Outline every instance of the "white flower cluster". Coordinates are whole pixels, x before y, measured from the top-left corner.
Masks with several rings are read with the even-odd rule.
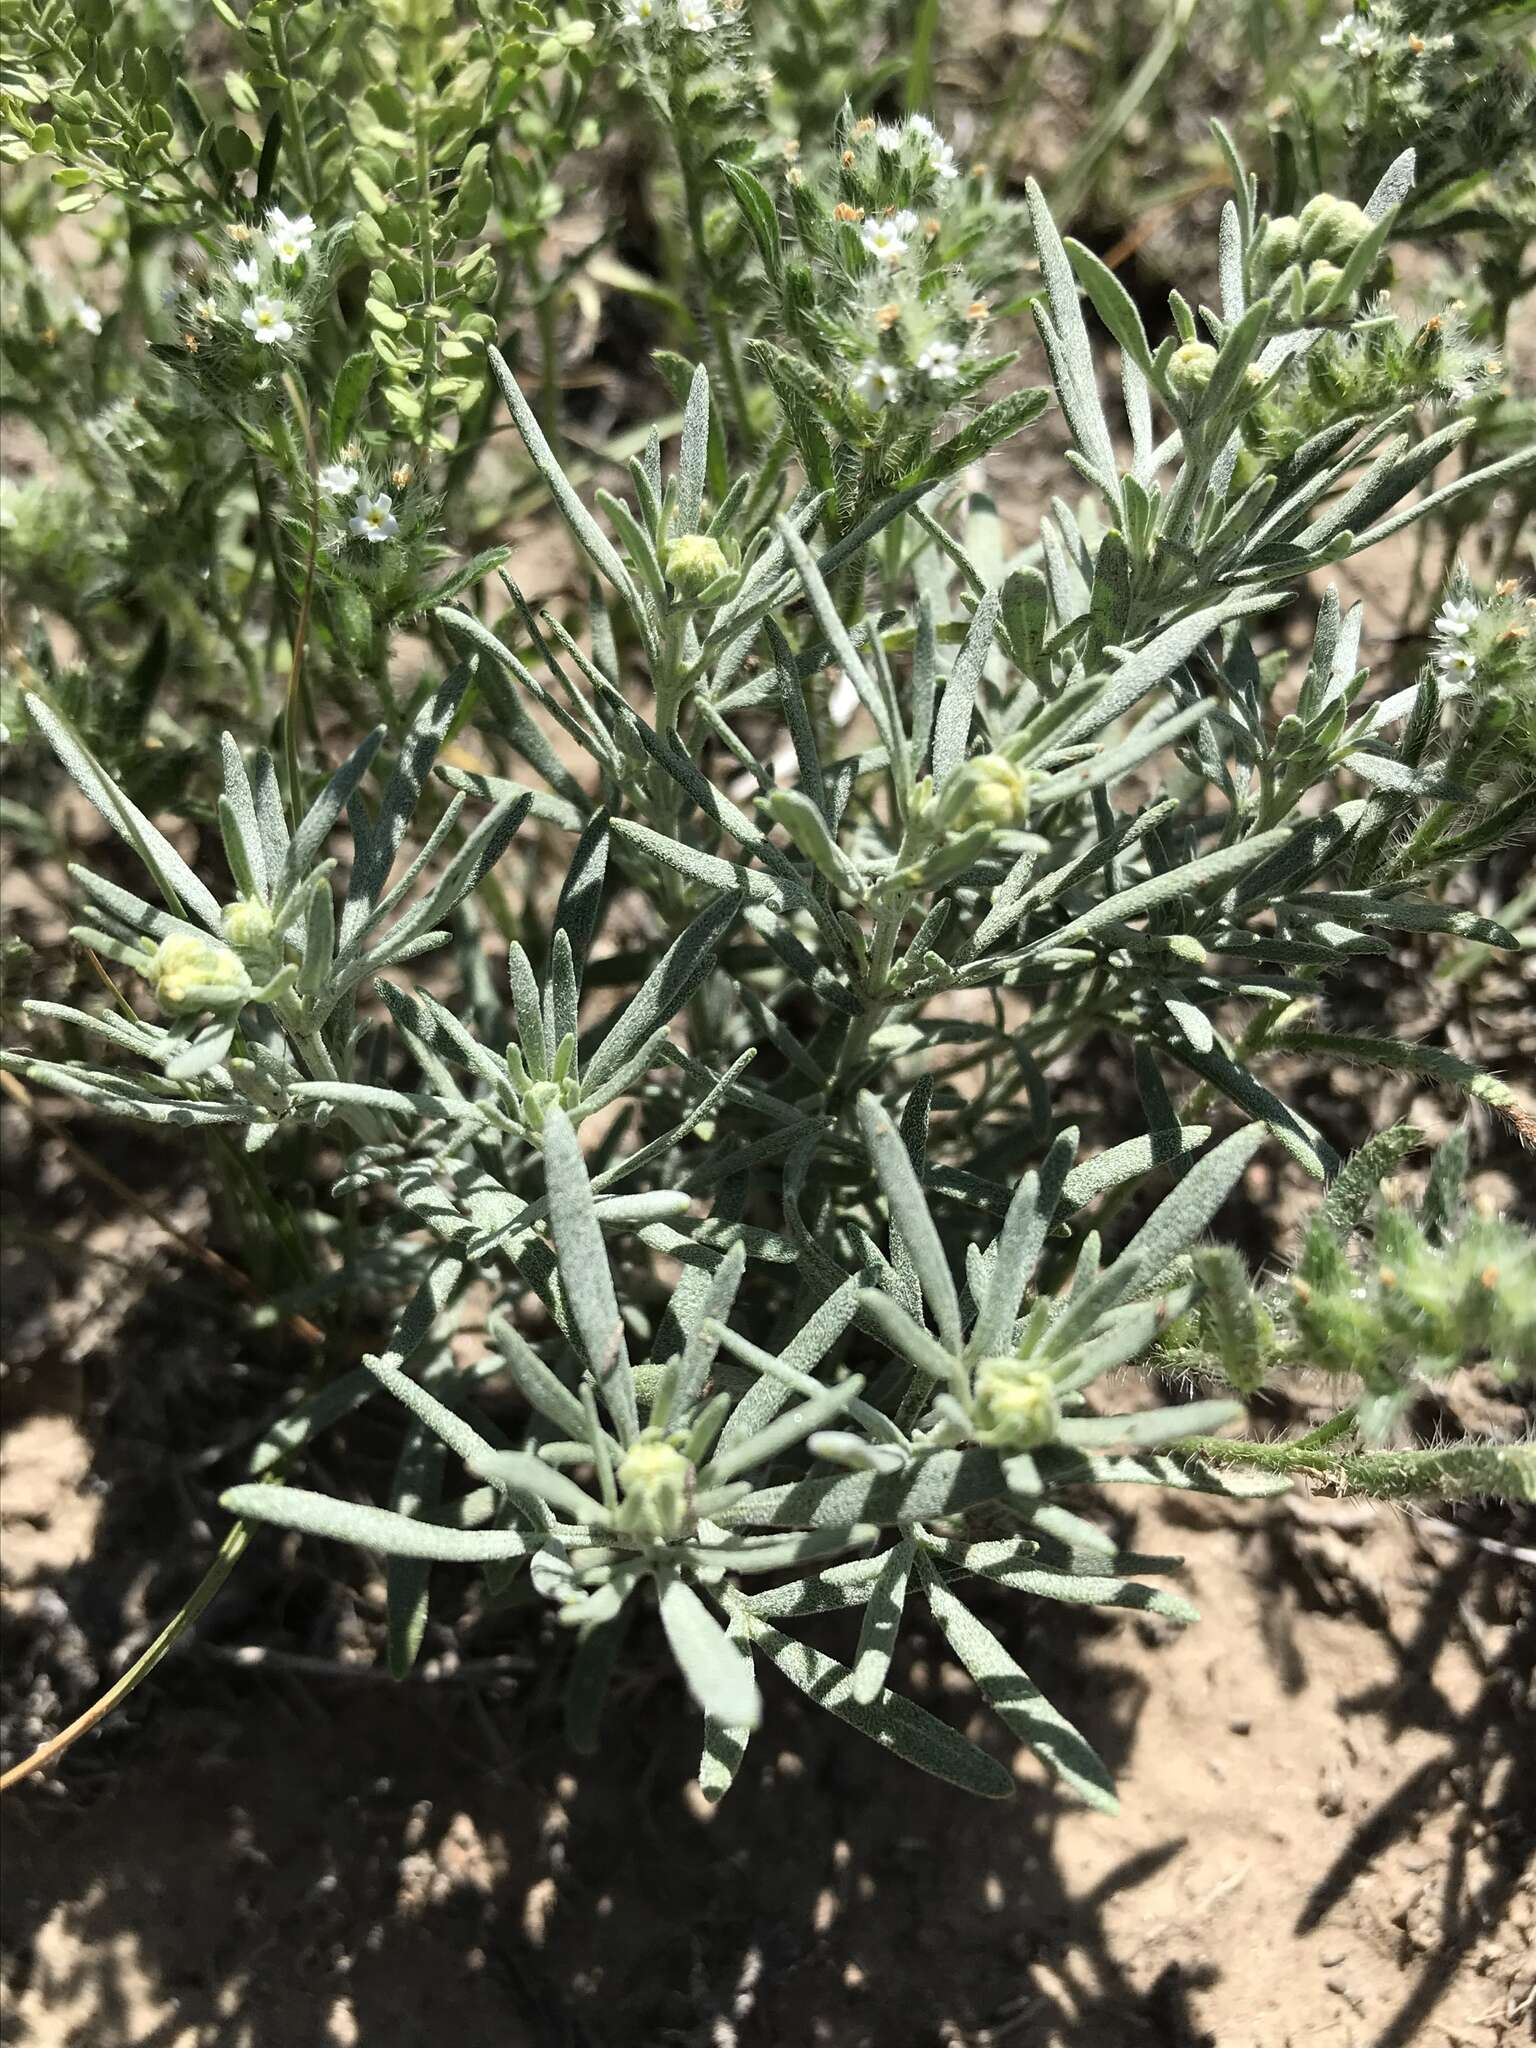
[[[931,121],[923,115],[913,114],[902,124],[881,123],[873,128],[873,141],[878,151],[890,155],[900,154],[912,140],[920,145],[924,169],[945,183],[960,176],[953,146],[940,135]]]
[[[877,411],[901,397],[903,380],[898,368],[887,362],[871,361],[864,364],[851,381],[856,396],[872,411]],[[956,343],[941,339],[928,342],[918,353],[914,367],[917,375],[931,387],[943,387],[953,382],[963,366],[963,352]]]
[[[261,291],[263,265],[256,253],[235,258],[229,272],[236,286],[253,294],[252,302],[241,310],[240,321],[255,341],[271,347],[291,341],[294,331],[287,304],[278,293]],[[266,214],[265,237],[272,263],[280,270],[291,270],[303,262],[310,253],[316,233],[315,221],[307,213],[291,218],[279,208],[272,208]],[[214,300],[203,296],[193,306],[194,318],[211,323],[218,315]],[[250,244],[253,230],[238,223],[228,231],[239,244]]]
[[[1435,668],[1442,682],[1468,683],[1476,672],[1476,657],[1466,642],[1480,616],[1481,608],[1473,598],[1448,598],[1434,621],[1436,641],[1434,656]]]
[[[1334,29],[1321,35],[1321,47],[1340,50],[1344,55],[1363,62],[1374,61],[1386,47],[1386,37],[1381,27],[1374,22],[1352,14],[1336,25]]]
[[[329,464],[318,472],[316,481],[321,494],[331,500],[353,497],[352,511],[346,522],[348,535],[377,545],[398,535],[399,526],[390,494],[382,490],[373,495],[360,486],[360,472],[352,462],[343,460]]]
[[[670,12],[677,26],[684,31],[693,34],[707,33],[717,26],[717,19],[708,0],[674,0]],[[663,0],[622,0],[619,17],[620,25],[626,28],[647,30],[664,18]]]

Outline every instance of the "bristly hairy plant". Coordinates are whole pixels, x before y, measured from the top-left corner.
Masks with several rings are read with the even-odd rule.
[[[1360,661],[1364,612],[1326,588],[1299,656],[1265,630],[1311,576],[1444,509],[1520,486],[1536,466],[1529,445],[1436,481],[1476,424],[1446,351],[1387,326],[1376,294],[1415,174],[1409,151],[1359,204],[1328,192],[1272,213],[1230,142],[1214,307],[1171,293],[1164,334],[1030,183],[1022,213],[966,180],[931,122],[840,119],[831,158],[769,183],[764,136],[726,150],[722,129],[747,103],[740,28],[699,0],[628,0],[615,31],[675,130],[708,363],[667,363],[682,413],[673,462],[654,429],[588,502],[553,416],[491,347],[488,380],[580,561],[591,599],[584,626],[531,605],[498,548],[429,585],[448,414],[480,416],[457,345],[481,335],[433,296],[483,196],[472,147],[454,203],[433,208],[432,164],[465,127],[437,128],[424,75],[369,88],[380,153],[414,135],[413,167],[352,173],[380,249],[366,302],[390,410],[435,478],[395,484],[348,437],[374,368],[353,356],[238,411],[287,497],[268,514],[274,568],[308,551],[276,757],[225,735],[216,821],[229,881],[215,888],[115,781],[44,676],[27,703],[34,726],[151,877],[145,896],[82,866],[80,944],[126,975],[116,1012],[38,1001],[12,1069],[111,1114],[231,1132],[334,1188],[343,1224],[324,1245],[335,1289],[382,1292],[398,1315],[387,1350],[322,1378],[269,1426],[229,1510],[388,1557],[389,1661],[408,1671],[424,1639],[433,1564],[479,1564],[494,1602],[519,1574],[570,1634],[570,1739],[588,1747],[626,1632],[649,1605],[705,1726],[701,1785],[719,1798],[742,1763],[766,1665],[888,1750],[974,1792],[1005,1796],[1010,1771],[899,1691],[906,1612],[921,1604],[1010,1734],[1088,1801],[1114,1805],[1105,1766],[1007,1647],[998,1591],[1194,1620],[1186,1601],[1140,1583],[1177,1561],[1122,1554],[1088,1510],[1104,1485],[1268,1494],[1299,1470],[1382,1495],[1536,1492],[1530,1444],[1400,1447],[1418,1382],[1489,1361],[1513,1378],[1531,1370],[1531,1250],[1523,1235],[1458,1208],[1464,1160],[1447,1149],[1418,1218],[1373,1197],[1405,1144],[1388,1131],[1350,1160],[1297,1079],[1347,1061],[1443,1084],[1531,1135],[1529,1112],[1506,1082],[1441,1047],[1338,1028],[1328,998],[1402,932],[1513,952],[1512,930],[1447,898],[1443,884],[1528,824],[1536,691],[1524,592],[1456,579],[1418,678],[1384,690]],[[385,674],[391,627],[408,615],[453,656],[325,779],[314,774],[301,616],[330,604],[356,676]],[[1328,1188],[1289,1281],[1263,1285],[1209,1232],[1264,1147]],[[314,1437],[382,1388],[406,1413],[387,1506],[288,1482]],[[1031,544],[1011,551],[984,485],[984,460],[1055,401],[1072,445]],[[1027,220],[1041,274],[1032,309],[1052,385],[973,403],[1008,363],[970,340],[1013,279]],[[1279,1365],[1322,1368],[1347,1383],[1341,1418],[1294,1444],[1224,1434]],[[253,373],[308,302],[218,286],[209,318],[232,331],[193,378]],[[313,286],[316,327],[331,318],[326,235],[284,219],[255,265]],[[1223,1383],[1215,1396],[1147,1407],[1110,1376],[1139,1364]],[[1135,1078],[1139,1129],[1083,1099],[1057,1100],[1105,1059]],[[854,1609],[845,1662],[801,1637],[800,1621]],[[476,1357],[462,1319],[469,1298],[494,1304]],[[1106,334],[1119,355],[1120,401],[1105,407]]]

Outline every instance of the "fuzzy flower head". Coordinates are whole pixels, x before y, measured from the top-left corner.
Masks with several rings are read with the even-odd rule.
[[[682,1451],[660,1434],[647,1431],[628,1449],[616,1472],[621,1497],[617,1525],[624,1534],[642,1543],[674,1543],[689,1534],[693,1524],[694,1469]]]
[[[1060,1421],[1060,1405],[1051,1374],[1012,1357],[984,1358],[977,1367],[972,1396],[972,1417],[978,1442],[1017,1452],[1038,1448],[1054,1438]]]
[[[280,262],[290,265],[308,254],[316,232],[314,220],[306,213],[291,219],[281,208],[271,208],[266,215],[266,233],[269,244]]]
[[[706,33],[717,27],[717,20],[707,0],[676,0],[676,18],[679,27],[686,32],[694,34]]]
[[[294,331],[283,301],[274,297],[263,295],[257,297],[251,305],[242,310],[241,321],[256,341],[265,345],[277,345],[291,340]]]
[[[662,565],[669,582],[685,598],[699,598],[714,584],[730,573],[731,564],[723,548],[713,536],[701,533],[685,533],[674,536],[666,544]]]
[[[259,281],[260,272],[258,264],[254,258],[243,258],[237,260],[231,267],[231,274],[236,284],[248,288],[254,288]]]
[[[389,495],[382,492],[370,499],[366,493],[359,493],[354,502],[353,513],[348,522],[348,531],[354,537],[376,544],[392,539],[398,532],[398,524]]]
[[[348,462],[334,462],[319,470],[316,480],[318,488],[323,495],[332,498],[345,496],[356,490],[359,480],[359,471]]]
[[[618,16],[621,27],[632,29],[649,29],[658,17],[658,0],[624,0]]]

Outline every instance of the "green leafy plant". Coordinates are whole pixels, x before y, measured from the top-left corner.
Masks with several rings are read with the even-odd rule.
[[[633,441],[588,495],[547,375],[532,399],[477,312],[485,251],[459,251],[488,209],[576,117],[539,79],[585,66],[586,25],[399,10],[396,47],[339,48],[306,79],[277,47],[285,10],[251,10],[272,62],[252,77],[299,163],[289,203],[320,207],[337,154],[326,97],[357,77],[350,224],[217,201],[254,276],[200,269],[173,303],[196,337],[175,384],[222,422],[271,575],[279,696],[222,740],[204,812],[227,875],[180,849],[111,771],[90,697],[35,640],[24,715],[151,878],[140,896],[103,868],[72,871],[113,1006],[32,1000],[11,1071],[108,1114],[209,1132],[231,1186],[304,1189],[278,1236],[304,1248],[267,1306],[387,1304],[393,1335],[358,1367],[331,1364],[265,1429],[229,1510],[388,1557],[390,1663],[408,1671],[422,1644],[436,1564],[480,1564],[492,1603],[522,1581],[570,1632],[569,1731],[590,1745],[611,1669],[649,1605],[705,1726],[701,1783],[718,1798],[741,1763],[766,1665],[895,1754],[993,1797],[1010,1773],[898,1690],[904,1613],[920,1601],[1009,1732],[1086,1799],[1113,1804],[1104,1765],[994,1632],[989,1589],[1193,1620],[1188,1602],[1140,1583],[1175,1562],[1122,1553],[1091,1514],[1100,1486],[1266,1494],[1311,1471],[1370,1492],[1531,1491],[1529,1444],[1396,1449],[1417,1377],[1529,1364],[1529,1250],[1511,1228],[1451,1214],[1447,1159],[1421,1217],[1374,1216],[1374,1290],[1353,1246],[1394,1136],[1346,1162],[1349,1131],[1304,1085],[1347,1061],[1445,1086],[1529,1136],[1529,1113],[1508,1083],[1440,1045],[1344,1028],[1329,1005],[1404,932],[1511,954],[1517,934],[1456,898],[1455,879],[1529,823],[1531,673],[1523,590],[1454,579],[1420,673],[1382,688],[1361,660],[1364,609],[1307,581],[1412,525],[1526,485],[1536,448],[1442,472],[1479,425],[1451,329],[1421,348],[1375,296],[1415,185],[1411,149],[1356,203],[1330,191],[1270,212],[1228,137],[1214,305],[1171,293],[1164,333],[1030,182],[1022,210],[966,177],[929,119],[839,118],[828,157],[774,170],[756,119],[742,26],[691,0],[655,0],[614,26],[671,134],[682,183],[696,352],[660,357],[682,417]],[[443,534],[470,479],[458,433],[502,406],[587,589],[582,617],[531,604],[505,548],[461,553]],[[1136,1365],[1221,1377],[1239,1397],[1296,1362],[1361,1379],[1330,1456],[1241,1434],[1242,1397],[1140,1402]],[[1261,1154],[1329,1188],[1287,1294],[1208,1237]],[[386,1506],[298,1484],[314,1439],[381,1389],[405,1412]],[[1027,545],[1005,538],[984,465],[1055,403],[1070,446]],[[1052,387],[980,396],[1012,364],[967,337],[1020,282],[1027,226],[1040,273],[1030,304]],[[514,175],[478,137],[516,101],[534,153]],[[845,1662],[789,1628],[844,1609],[861,1616]],[[95,131],[65,138],[99,183],[138,191]],[[384,720],[329,773],[336,725],[377,703]],[[472,1295],[495,1305],[475,1356],[462,1323]],[[370,265],[359,315],[341,282],[359,249]]]

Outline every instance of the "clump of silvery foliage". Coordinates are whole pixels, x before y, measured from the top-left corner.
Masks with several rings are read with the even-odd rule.
[[[1251,1389],[1284,1344],[1323,1347],[1348,1388],[1333,1452],[1368,1457],[1403,1419],[1402,1369],[1436,1309],[1451,1363],[1530,1364],[1529,1249],[1457,1252],[1441,1224],[1389,1225],[1370,1328],[1407,1347],[1385,1392],[1365,1351],[1348,1241],[1390,1159],[1345,1163],[1284,1076],[1341,1059],[1428,1076],[1518,1120],[1510,1088],[1449,1053],[1329,1028],[1328,988],[1402,931],[1508,951],[1515,936],[1438,888],[1527,816],[1533,680],[1521,593],[1455,586],[1418,680],[1383,692],[1359,661],[1363,611],[1327,590],[1296,661],[1265,640],[1266,621],[1314,575],[1459,500],[1529,475],[1531,448],[1424,488],[1472,424],[1456,416],[1426,435],[1388,377],[1365,410],[1319,403],[1312,366],[1373,345],[1373,286],[1413,172],[1402,157],[1361,204],[1326,194],[1277,219],[1233,154],[1214,307],[1171,297],[1169,331],[1154,340],[1118,278],[1028,196],[1050,388],[968,406],[989,365],[960,338],[973,300],[957,259],[930,267],[901,199],[952,168],[929,127],[841,132],[840,168],[861,193],[820,213],[737,178],[767,293],[827,236],[788,346],[754,356],[781,409],[771,437],[724,433],[709,371],[694,368],[674,460],[653,433],[618,492],[579,493],[508,364],[492,349],[488,373],[592,580],[586,632],[534,611],[510,578],[501,622],[441,591],[430,621],[461,662],[420,689],[397,742],[373,732],[316,791],[303,761],[225,745],[217,822],[229,882],[214,887],[116,787],[59,710],[34,697],[31,717],[148,874],[143,894],[80,868],[81,942],[117,971],[132,1012],[34,1004],[36,1020],[102,1047],[101,1060],[12,1052],[21,1073],[127,1118],[225,1133],[251,1152],[322,1127],[376,1265],[405,1302],[385,1351],[322,1379],[264,1438],[229,1510],[387,1556],[392,1664],[408,1670],[424,1637],[433,1564],[478,1563],[495,1595],[519,1572],[568,1632],[571,1740],[588,1745],[630,1623],[650,1603],[704,1725],[702,1785],[724,1792],[758,1720],[765,1665],[887,1749],[976,1793],[1006,1795],[1011,1772],[898,1689],[905,1618],[923,1607],[1011,1735],[1091,1802],[1114,1803],[1103,1763],[1019,1665],[996,1592],[1195,1619],[1184,1598],[1143,1584],[1175,1561],[1121,1553],[1091,1509],[1105,1486],[1261,1494],[1288,1483],[1278,1448],[1226,1434],[1244,1415],[1230,1392],[1147,1407],[1114,1374],[1149,1359]],[[1280,1320],[1206,1235],[1261,1151],[1350,1196],[1315,1225]],[[1055,401],[1073,444],[1034,541],[1012,552],[974,464]],[[307,1444],[352,1407],[384,1394],[399,1405],[404,1439],[387,1505],[295,1484]],[[1135,1076],[1139,1129],[1063,1115],[1052,1073],[1089,1045]],[[538,843],[497,977],[471,904]],[[846,1663],[805,1639],[803,1622],[838,1609],[860,1617]],[[1478,1484],[1531,1492],[1532,1450],[1476,1465]],[[494,1302],[478,1358],[453,1343],[469,1299]],[[698,68],[681,0],[669,0],[676,64]],[[467,718],[495,766],[447,757]],[[1119,349],[1121,397],[1105,407],[1106,342]]]

